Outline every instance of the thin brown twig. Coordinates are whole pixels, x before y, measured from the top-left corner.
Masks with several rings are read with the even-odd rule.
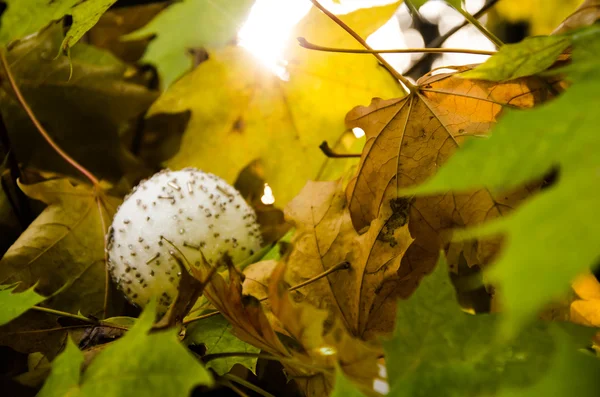
[[[41,135],[54,150],[58,154],[67,162],[82,174],[96,187],[99,185],[99,181],[92,173],[61,149],[60,147],[52,138],[41,124],[24,98],[15,80],[6,57],[5,51],[3,49],[0,53],[0,60],[2,64],[10,85],[14,92],[18,101],[27,114],[30,119]]]
[[[378,50],[356,49],[337,48],[322,46],[309,42],[303,37],[298,37],[297,39],[301,47],[312,50],[325,52],[342,53],[367,54],[383,54],[406,53],[460,53],[480,55],[492,55],[496,54],[496,51],[477,50],[456,48],[416,48],[396,49]]]
[[[290,292],[301,288],[312,283],[317,281],[322,278],[327,276],[332,273],[336,272],[340,270],[346,270],[350,268],[350,262],[344,261],[334,266],[322,273],[312,278],[294,286],[288,289]]]
[[[100,321],[80,315],[49,308],[38,306],[34,306],[30,309],[37,311],[46,313],[61,317],[65,317],[74,319],[88,323],[94,326],[105,326],[110,328],[114,328],[124,330],[128,330],[128,328],[123,326],[100,320]]]
[[[57,327],[42,329],[13,332],[6,333],[6,335],[12,335],[31,334],[60,331],[65,330],[76,329],[87,328],[91,325],[75,325],[73,326]]]
[[[110,276],[108,268],[108,262],[107,239],[106,232],[107,232],[105,219],[104,218],[103,209],[101,203],[101,196],[97,194],[96,198],[96,202],[98,209],[101,225],[103,238],[104,250],[105,276],[105,289],[103,307],[103,316],[105,319],[108,315],[108,306],[110,283]]]
[[[310,0],[312,4],[320,10],[347,32],[365,48],[369,50],[373,50],[361,36],[334,14],[321,5],[318,0]],[[378,53],[372,53],[386,69],[391,74],[398,80],[408,88],[412,92],[417,88],[411,82],[395,69]]]
[[[239,388],[231,381],[224,381],[225,385],[240,397],[249,397],[249,395],[244,392]]]
[[[362,154],[351,154],[353,153],[347,154],[334,152],[329,146],[327,141],[323,141],[320,145],[319,147],[325,156],[329,158],[360,158]]]
[[[212,317],[221,313],[218,311],[214,311],[202,315],[185,320],[181,323],[184,325],[197,321]]]
[[[228,381],[236,383],[251,390],[260,395],[264,397],[276,397],[259,387],[235,375],[229,373],[224,375],[221,377],[228,380]]]

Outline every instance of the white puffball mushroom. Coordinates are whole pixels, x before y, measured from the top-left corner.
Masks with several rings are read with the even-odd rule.
[[[170,253],[176,250],[165,240],[174,244],[185,256],[190,264],[201,264],[203,254],[209,264],[214,264],[227,252],[235,263],[242,262],[261,248],[262,239],[254,210],[249,206],[237,190],[215,175],[191,167],[178,171],[163,170],[136,186],[118,209],[108,233],[107,244],[108,267],[114,281],[132,303],[144,308],[153,296],[158,297],[159,310],[164,312],[175,299],[181,275],[179,265]]]

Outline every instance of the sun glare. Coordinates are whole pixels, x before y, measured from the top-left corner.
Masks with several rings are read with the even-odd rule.
[[[359,127],[354,127],[352,130],[352,131],[354,135],[357,139],[362,137],[365,136],[365,133],[363,129]]]
[[[238,33],[238,39],[239,45],[247,49],[268,68],[283,80],[287,80],[288,76],[286,68],[287,62],[283,57],[285,46],[289,39],[290,34],[293,28],[308,12],[311,6],[311,2],[304,0],[291,0],[287,1],[275,0],[257,0],[251,10],[247,20]]]
[[[251,10],[248,18],[238,33],[238,43],[253,54],[262,64],[283,80],[288,80],[287,62],[284,57],[285,47],[290,41],[290,35],[294,27],[309,11],[312,5],[309,0],[257,0]],[[362,7],[372,7],[390,3],[396,0],[350,0],[334,2],[333,0],[323,0],[319,2],[337,15],[350,12]],[[387,33],[372,40],[374,45],[399,46],[405,42],[397,41],[398,35],[402,35],[398,27],[395,31],[393,25],[387,24],[383,27]]]
[[[266,182],[264,186],[263,194],[261,198],[261,202],[266,205],[270,205],[274,204],[275,200],[272,189]]]

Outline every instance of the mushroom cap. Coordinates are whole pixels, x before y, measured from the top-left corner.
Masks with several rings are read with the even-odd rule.
[[[178,248],[190,264],[200,264],[204,255],[209,264],[215,264],[227,251],[235,264],[245,260],[260,248],[262,239],[254,210],[249,206],[237,190],[215,175],[191,167],[179,171],[163,170],[138,184],[126,198],[118,209],[108,233],[107,255],[109,271],[114,281],[132,303],[144,307],[154,295],[158,298],[159,310],[164,312],[175,299],[181,275],[181,269],[171,253],[177,251],[170,243]]]

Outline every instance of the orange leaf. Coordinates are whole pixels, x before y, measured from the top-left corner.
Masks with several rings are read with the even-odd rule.
[[[347,193],[353,223],[356,231],[363,231],[379,216],[380,208],[386,208],[390,200],[398,198],[397,190],[421,183],[433,175],[459,147],[469,139],[479,139],[487,134],[505,108],[529,108],[550,98],[549,83],[539,78],[526,78],[500,83],[463,79],[459,75],[473,67],[455,67],[453,72],[435,74],[435,70],[419,79],[417,89],[405,97],[386,100],[375,98],[369,107],[358,107],[349,112],[345,120],[350,128],[359,127],[365,131],[367,139],[361,158],[357,175],[348,186]],[[503,215],[528,194],[525,190],[510,194],[494,194],[485,188],[468,194],[448,193],[442,196],[419,198],[413,203],[410,213],[410,231],[415,240],[401,265],[429,269],[434,266],[439,250],[448,240],[450,229],[479,223]],[[486,263],[496,250],[497,242],[471,244],[461,248],[469,265]],[[478,165],[473,163],[474,173]]]
[[[341,182],[309,182],[300,193],[285,209],[286,218],[297,228],[292,243],[293,248],[287,260],[289,281],[294,285],[304,282],[343,263],[347,263],[349,267],[332,273],[300,289],[307,301],[320,308],[326,309],[343,320],[345,326],[352,335],[364,339],[370,339],[377,333],[392,331],[395,309],[395,297],[408,295],[414,290],[419,277],[411,273],[412,269],[404,269],[406,277],[400,278],[398,274],[401,258],[412,242],[408,229],[407,221],[408,201],[399,199],[384,208],[367,233],[360,235],[353,228]]]

